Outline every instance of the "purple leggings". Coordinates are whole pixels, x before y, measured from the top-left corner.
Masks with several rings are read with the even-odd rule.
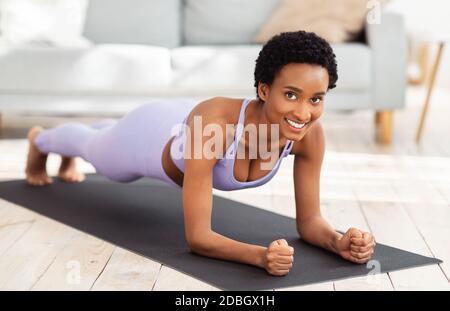
[[[97,173],[117,182],[131,182],[145,176],[161,180],[175,187],[180,187],[169,178],[162,168],[161,157],[164,146],[172,136],[176,134],[175,130],[198,102],[187,99],[171,99],[158,101],[143,105],[131,111],[119,120],[107,119],[88,125],[77,122],[66,123],[53,128],[43,130],[36,138],[34,142],[40,151],[46,154],[51,152],[70,157],[80,157],[94,166]]]

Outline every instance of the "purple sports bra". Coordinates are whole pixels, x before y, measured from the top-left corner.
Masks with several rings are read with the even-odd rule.
[[[236,130],[236,134],[233,143],[228,148],[224,156],[217,161],[213,169],[213,188],[227,191],[240,189],[260,186],[268,182],[277,172],[283,158],[289,154],[293,145],[293,140],[288,140],[284,148],[273,169],[263,177],[253,181],[242,182],[235,179],[234,172],[233,172],[237,147],[243,133],[244,127],[245,110],[251,99],[244,99],[242,106],[241,106],[239,118]],[[174,156],[174,154],[184,154],[184,143],[186,136],[184,133],[185,124],[187,117],[184,120],[180,130],[172,142],[170,149],[170,155],[175,165],[184,173],[184,159],[181,157]],[[180,147],[179,151],[175,150],[175,145]]]

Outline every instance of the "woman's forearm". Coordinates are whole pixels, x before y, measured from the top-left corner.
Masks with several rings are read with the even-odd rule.
[[[264,267],[263,259],[267,248],[262,246],[240,242],[221,235],[213,231],[210,231],[206,234],[202,234],[202,237],[195,240],[195,241],[191,246],[192,251],[201,255],[214,258],[239,262],[256,266],[262,268]]]
[[[334,230],[327,222],[323,217],[319,216],[314,216],[302,222],[301,222],[298,228],[298,232],[302,239],[309,243],[323,248],[333,252],[337,253],[336,243],[340,239],[342,235]]]

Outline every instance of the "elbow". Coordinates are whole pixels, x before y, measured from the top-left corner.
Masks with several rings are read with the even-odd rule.
[[[296,227],[297,229],[297,231],[300,237],[302,236],[303,233],[304,235],[305,223],[306,222],[298,222]]]
[[[186,238],[187,244],[190,250],[195,253],[199,253],[199,251],[202,247],[201,246],[201,242],[199,240],[191,238]]]
[[[300,238],[302,237],[302,227],[301,226],[297,226],[297,232]]]
[[[323,217],[320,215],[313,215],[305,219],[299,220],[298,218],[296,226],[297,230],[297,231],[300,237],[304,236],[304,238],[308,236],[311,230],[312,230],[316,227],[317,221],[321,219]]]
[[[195,253],[202,254],[206,254],[210,252],[211,248],[210,243],[208,243],[208,239],[204,237],[200,237],[197,235],[192,235],[187,234],[186,237],[187,244],[190,250]]]

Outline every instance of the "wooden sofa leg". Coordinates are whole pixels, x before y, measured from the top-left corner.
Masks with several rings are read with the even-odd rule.
[[[392,141],[393,118],[393,111],[389,110],[384,110],[382,111],[376,111],[375,116],[375,138],[377,143],[384,144],[390,144]]]

